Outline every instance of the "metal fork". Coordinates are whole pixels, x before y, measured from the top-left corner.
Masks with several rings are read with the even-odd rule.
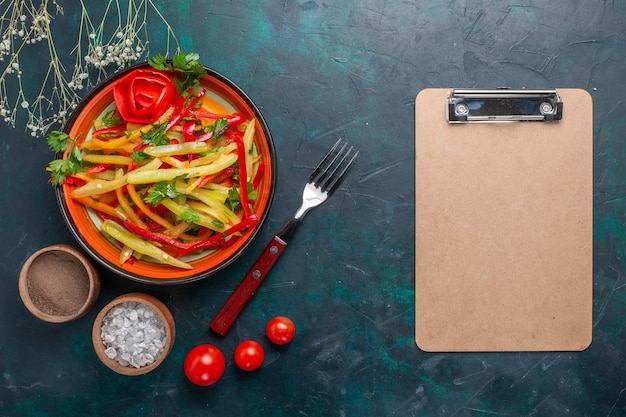
[[[339,139],[314,170],[304,188],[302,196],[302,204],[293,217],[289,219],[273,238],[212,321],[210,325],[211,330],[223,336],[230,330],[240,313],[241,313],[286,247],[289,239],[297,226],[309,210],[322,204],[335,190],[357,157],[359,152]]]

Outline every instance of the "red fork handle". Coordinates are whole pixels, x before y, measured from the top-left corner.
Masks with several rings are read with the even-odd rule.
[[[214,318],[210,324],[210,329],[220,335],[225,336],[231,328],[238,317],[252,297],[275,263],[286,247],[287,243],[278,237],[274,236],[262,253]]]

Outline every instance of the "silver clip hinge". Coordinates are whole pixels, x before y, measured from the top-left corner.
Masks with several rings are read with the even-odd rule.
[[[522,89],[518,90],[506,89],[455,89],[451,91],[447,99],[447,120],[451,123],[480,122],[508,122],[531,121],[557,121],[562,119],[563,111],[563,102],[555,89],[537,90],[530,90]]]

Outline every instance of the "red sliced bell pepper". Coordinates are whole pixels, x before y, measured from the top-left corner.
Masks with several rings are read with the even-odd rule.
[[[100,211],[96,210],[96,214],[102,222],[108,220],[119,221],[115,218],[114,218],[108,214]]]
[[[127,173],[132,171],[140,167],[141,166],[137,164],[133,161],[131,161],[128,165],[127,169]]]
[[[204,94],[205,94],[206,90],[204,89],[192,98],[185,107],[184,99],[179,100],[176,104],[176,109],[174,113],[167,124],[166,131],[169,131],[172,127],[178,125],[183,118],[188,117],[191,113],[193,109]]]
[[[154,242],[170,246],[179,249],[185,249],[188,245],[162,233],[150,231],[139,226],[126,219],[124,221],[124,225],[129,231],[138,236],[144,239]]]
[[[251,217],[242,221],[238,224],[232,227],[223,233],[214,235],[206,239],[187,243],[181,242],[164,234],[147,230],[140,227],[126,219],[123,224],[129,231],[141,238],[154,242],[166,245],[181,250],[174,256],[180,257],[193,251],[204,249],[214,249],[226,247],[227,244],[231,244],[236,239],[232,238],[227,242],[225,238],[235,233],[240,232],[255,226],[259,220],[256,215],[252,215]]]
[[[182,112],[184,104],[184,100],[182,97],[172,102],[172,106],[174,106],[174,110],[172,115],[169,120],[166,127],[166,132],[170,130],[174,126],[178,124],[182,119]]]
[[[196,140],[195,132],[196,126],[196,124],[194,120],[187,120],[183,125],[182,129],[183,137],[185,142],[192,142]]]
[[[220,172],[216,174],[204,176],[196,186],[196,188],[202,188],[210,183],[214,183],[218,184],[231,177],[235,174],[235,168],[231,166],[226,168]]]
[[[162,228],[162,226],[151,218],[147,217],[144,221],[149,228],[149,229],[153,231]]]
[[[230,236],[236,233],[244,231],[254,227],[258,224],[259,219],[254,213],[252,215],[244,219],[236,225],[230,228],[223,233],[215,235],[203,240],[187,243],[185,248],[173,256],[179,258],[195,250],[223,248],[232,244],[236,239],[234,237],[226,241],[226,237]]]
[[[258,165],[258,168],[253,181],[252,186],[254,190],[257,190],[263,177],[263,175],[265,170],[266,164],[264,161],[260,161]]]
[[[114,165],[112,164],[100,163],[89,168],[88,173],[89,175],[98,174],[104,172],[111,168]]]
[[[119,125],[111,127],[103,128],[96,130],[92,133],[92,137],[101,138],[99,139],[104,139],[112,137],[117,137],[126,130],[126,124],[124,123]]]
[[[143,151],[149,144],[144,142],[140,142],[134,149],[133,147],[134,151],[139,152]]]
[[[79,178],[72,176],[67,176],[64,182],[64,184],[77,186],[78,187],[86,184],[86,181],[83,180]],[[50,181],[51,183],[51,178]]]
[[[194,109],[198,103],[201,98],[205,95],[207,89],[203,89],[193,97],[193,99],[189,101],[188,105],[184,108],[183,115],[183,117],[188,117]]]
[[[234,142],[238,143],[243,141],[243,133],[238,130],[228,130],[224,133],[224,137],[227,139],[228,143],[230,143]]]
[[[216,114],[202,110],[198,110],[194,112],[194,116],[199,118],[216,119],[214,120],[222,119],[226,119],[227,123],[228,123],[229,127],[235,127],[243,123],[247,119],[243,115],[239,113],[235,113],[228,115],[224,115]]]
[[[197,138],[196,141],[201,142],[205,142],[209,140],[213,137],[213,130],[207,131],[209,132],[204,133]]]

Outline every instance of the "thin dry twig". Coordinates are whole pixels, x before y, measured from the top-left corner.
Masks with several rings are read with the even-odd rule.
[[[71,51],[58,51],[53,34],[53,25],[60,25],[64,31],[72,30],[73,25],[63,23],[63,8],[54,0],[0,0],[0,118],[14,129],[23,123],[25,128],[33,136],[44,136],[51,127],[63,125],[82,97],[81,93],[100,82],[109,75],[149,57],[149,40],[147,26],[151,19],[157,20],[166,30],[166,50],[159,52],[166,57],[180,50],[179,42],[172,28],[153,0],[108,0],[102,15],[96,19],[83,0],[79,0],[80,10],[80,23],[76,31],[76,43]],[[20,57],[40,43],[47,44],[46,52],[49,58],[49,66],[36,93],[32,94],[23,87],[23,79],[30,76],[20,64]],[[73,55],[74,61],[69,69],[65,68],[61,56]],[[25,119],[18,116],[25,112]]]

